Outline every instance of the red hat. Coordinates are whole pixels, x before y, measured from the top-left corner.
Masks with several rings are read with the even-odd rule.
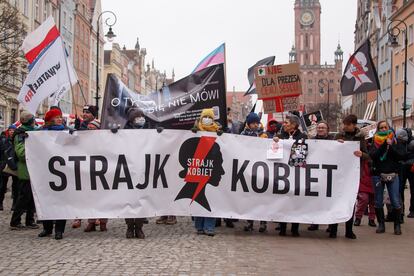
[[[45,122],[49,122],[54,118],[58,116],[61,116],[62,118],[62,112],[58,109],[52,109],[48,111],[45,115]]]

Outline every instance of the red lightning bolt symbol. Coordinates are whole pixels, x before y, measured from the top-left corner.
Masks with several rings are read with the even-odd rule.
[[[362,82],[360,78],[359,79],[359,75],[365,75],[365,72],[362,66],[359,62],[354,56],[350,62],[355,68],[357,70],[351,70],[351,74],[360,82]]]
[[[199,168],[199,164],[203,161],[215,143],[216,137],[205,137],[201,137],[194,154],[194,159],[198,159],[200,162],[193,162],[189,168],[186,176],[184,180],[190,183],[199,183],[192,197],[192,203],[210,179],[210,176],[196,175],[192,175],[190,172]]]

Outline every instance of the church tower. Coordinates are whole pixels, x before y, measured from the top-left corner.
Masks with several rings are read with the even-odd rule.
[[[295,0],[295,4],[294,8],[295,14],[295,35],[296,57],[301,66],[314,65],[319,65],[320,63],[321,42],[320,29],[320,22],[321,6],[318,0]]]

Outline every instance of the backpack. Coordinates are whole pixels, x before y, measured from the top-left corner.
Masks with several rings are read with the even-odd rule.
[[[17,163],[18,161],[17,156],[15,152],[13,144],[11,144],[3,151],[4,156],[6,163],[5,161],[4,167],[7,163],[7,165],[10,169],[14,171],[17,170]]]

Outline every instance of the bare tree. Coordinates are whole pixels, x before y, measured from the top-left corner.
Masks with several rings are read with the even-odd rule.
[[[24,24],[22,21],[17,8],[10,4],[8,0],[0,0],[0,97],[7,101],[11,100],[7,93],[19,91],[22,83],[22,70],[24,70],[26,63],[23,58],[23,54],[20,49],[23,39],[26,34],[26,29]]]

